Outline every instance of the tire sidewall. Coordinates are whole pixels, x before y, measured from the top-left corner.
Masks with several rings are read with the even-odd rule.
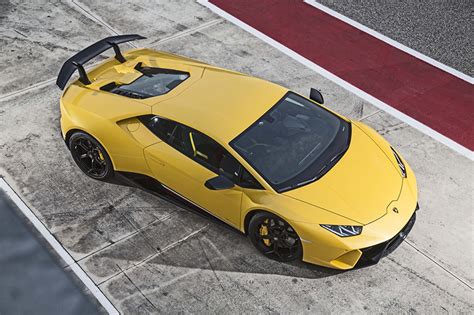
[[[270,219],[281,220],[287,224],[297,233],[295,229],[285,220],[278,216],[269,212],[261,211],[252,216],[249,223],[248,228],[248,237],[256,249],[267,257],[271,258],[271,259],[283,262],[288,262],[301,259],[303,252],[301,241],[298,235],[299,240],[299,244],[297,252],[293,257],[289,258],[280,258],[275,255],[266,255],[265,252],[266,249],[265,245],[261,244],[259,240],[254,236],[258,231],[260,224],[266,219]]]
[[[79,131],[72,134],[69,139],[68,147],[70,151],[74,161],[84,174],[94,179],[104,181],[109,179],[114,176],[114,170],[112,162],[106,150],[95,138],[88,134],[84,132]],[[74,153],[74,149],[72,148],[74,140],[79,139],[77,138],[82,138],[87,139],[99,148],[103,156],[106,163],[107,169],[105,175],[100,177],[89,174],[84,168],[84,167],[79,160],[79,157]]]

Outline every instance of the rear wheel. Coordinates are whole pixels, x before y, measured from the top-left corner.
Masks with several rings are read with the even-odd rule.
[[[252,217],[249,223],[248,232],[248,236],[253,245],[261,252],[270,258],[278,261],[287,262],[302,258],[302,247],[300,239],[294,229],[283,219],[273,214],[266,212],[259,212]]]
[[[76,132],[69,138],[69,148],[75,162],[86,175],[94,179],[101,180],[106,180],[112,178],[114,175],[114,169],[110,158],[105,150],[99,142],[91,136],[83,132]]]

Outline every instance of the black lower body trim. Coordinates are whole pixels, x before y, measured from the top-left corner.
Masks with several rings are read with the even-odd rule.
[[[411,217],[408,222],[398,234],[391,239],[385,242],[366,248],[361,249],[362,255],[358,262],[356,266],[359,267],[376,264],[382,258],[388,255],[394,251],[403,241],[407,236],[413,227],[416,220],[416,210]],[[418,203],[417,206],[418,209]]]
[[[142,174],[128,172],[118,171],[115,179],[109,183],[123,185],[140,189],[176,205],[184,209],[189,210],[198,215],[212,221],[229,230],[242,234],[242,232],[212,215],[204,211],[190,202],[176,194],[175,194],[164,188],[160,182],[153,178]]]

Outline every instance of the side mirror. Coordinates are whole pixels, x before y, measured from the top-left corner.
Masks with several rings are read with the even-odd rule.
[[[324,99],[321,93],[317,90],[313,88],[311,88],[310,93],[310,99],[320,104],[322,104],[324,103]]]
[[[205,184],[206,187],[211,190],[222,190],[229,189],[233,187],[234,187],[234,183],[229,179],[223,175],[219,175],[206,181]]]

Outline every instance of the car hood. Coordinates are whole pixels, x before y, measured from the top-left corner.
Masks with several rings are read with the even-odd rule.
[[[363,224],[367,224],[376,220],[386,214],[387,208],[392,201],[397,200],[402,186],[402,178],[396,167],[374,141],[356,125],[352,124],[351,142],[347,151],[331,170],[315,182],[283,193],[285,195],[313,205],[327,210]],[[334,224],[334,222],[319,222],[329,224]]]

